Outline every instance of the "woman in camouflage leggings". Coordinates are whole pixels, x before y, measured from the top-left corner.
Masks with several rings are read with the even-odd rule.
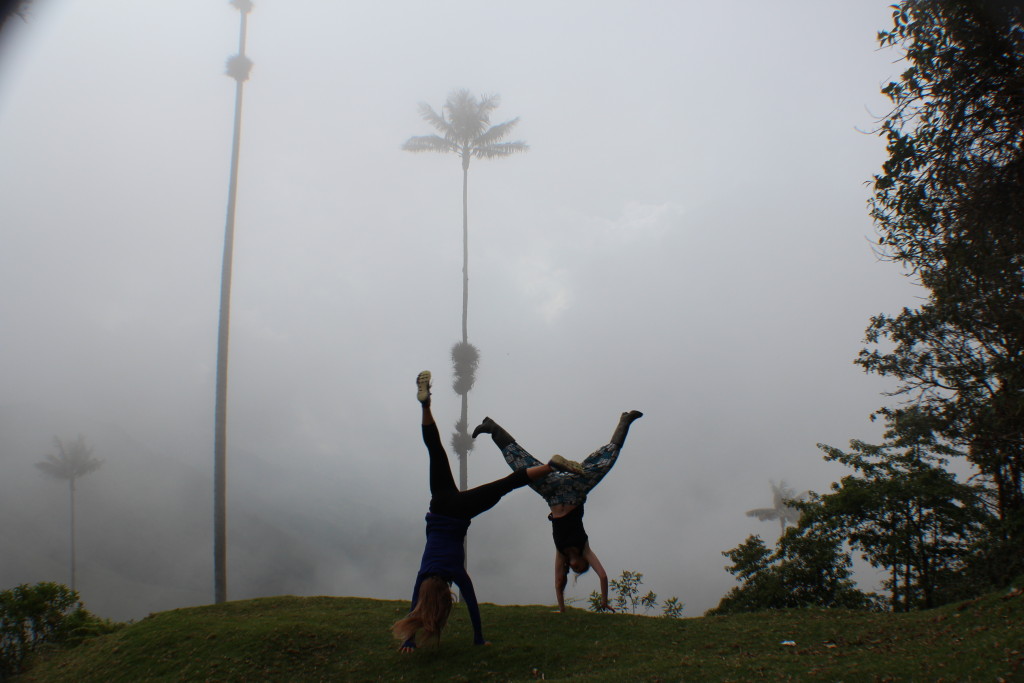
[[[631,423],[643,415],[636,410],[622,413],[610,442],[589,455],[581,464],[556,455],[551,458],[551,464],[558,464],[559,470],[528,484],[547,501],[550,511],[548,517],[552,524],[552,535],[556,549],[555,564],[555,586],[559,611],[564,612],[564,592],[570,568],[579,576],[593,566],[601,585],[602,607],[609,610],[607,575],[599,559],[590,547],[589,539],[582,522],[587,495],[613,467],[623,446]],[[518,444],[512,436],[489,417],[485,418],[472,434],[474,438],[483,433],[490,434],[511,469],[517,471],[543,464]]]

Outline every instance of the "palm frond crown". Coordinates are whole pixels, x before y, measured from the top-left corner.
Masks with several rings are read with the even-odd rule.
[[[774,520],[779,518],[779,511],[774,508],[759,508],[746,511],[746,516],[755,517],[761,521],[765,521]]]
[[[36,467],[54,478],[69,480],[74,480],[101,467],[102,461],[92,457],[93,450],[86,445],[84,437],[80,436],[72,444],[65,445],[60,438],[55,438],[54,442],[57,449],[57,455],[48,454],[44,461],[36,463]]]
[[[797,523],[800,518],[800,511],[788,503],[792,501],[803,501],[810,493],[806,491],[797,495],[783,480],[777,484],[772,480],[771,485],[773,497],[773,507],[753,509],[746,512],[746,516],[755,517],[761,521],[776,520],[781,520],[785,523]]]
[[[478,99],[466,89],[459,89],[450,93],[440,113],[424,102],[419,105],[419,113],[423,119],[438,131],[439,135],[412,136],[403,144],[402,149],[413,152],[424,152],[455,153],[462,157],[465,166],[471,158],[490,159],[504,157],[528,150],[528,145],[522,141],[504,142],[518,122],[518,118],[490,126],[490,113],[501,103],[498,95],[483,95]]]

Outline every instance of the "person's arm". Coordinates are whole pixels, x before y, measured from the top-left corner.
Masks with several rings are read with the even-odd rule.
[[[555,566],[555,589],[559,612],[565,612],[564,595],[564,591],[567,585],[569,568],[564,555],[556,549]]]
[[[601,608],[610,611],[614,611],[608,601],[608,587],[609,587],[607,574],[597,555],[595,554],[588,543],[585,547],[584,554],[590,565],[599,578],[601,591],[602,601]]]
[[[462,572],[461,574],[453,578],[453,582],[459,587],[463,599],[466,604],[473,627],[474,633],[474,644],[479,645],[486,645],[491,644],[483,638],[482,625],[477,600],[472,582],[467,572]]]
[[[418,575],[415,584],[410,609],[410,613],[414,610],[418,600],[418,596],[421,585],[424,579],[422,575]],[[416,649],[415,637],[411,637],[401,644],[400,648],[400,652],[405,653],[410,653]]]

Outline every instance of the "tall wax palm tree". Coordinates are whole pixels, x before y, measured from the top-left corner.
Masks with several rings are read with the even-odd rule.
[[[451,441],[460,459],[460,489],[467,489],[467,457],[473,442],[468,432],[468,393],[474,384],[479,352],[468,340],[468,172],[471,158],[489,159],[506,157],[529,149],[524,141],[503,142],[518,123],[519,117],[499,124],[490,125],[490,113],[500,105],[500,97],[496,95],[482,95],[479,99],[465,89],[458,89],[449,94],[440,114],[426,103],[420,103],[419,110],[421,117],[440,133],[410,137],[401,148],[411,152],[453,153],[460,157],[463,171],[462,195],[463,213],[463,270],[462,339],[452,347],[452,356],[455,379],[452,387],[462,398],[461,418]]]
[[[76,583],[76,551],[75,534],[76,526],[75,503],[75,485],[77,479],[100,468],[102,461],[92,457],[92,449],[86,445],[84,438],[80,435],[76,441],[66,445],[58,438],[54,439],[58,455],[48,454],[44,461],[36,463],[36,467],[51,477],[69,481],[70,507],[70,588],[75,591]]]
[[[214,524],[214,591],[216,604],[227,600],[226,560],[226,438],[227,382],[231,276],[232,272],[234,227],[241,126],[243,84],[248,78],[253,63],[245,54],[247,27],[247,16],[253,6],[251,0],[231,0],[231,4],[240,11],[239,53],[228,60],[226,73],[236,81],[233,137],[225,234],[222,264],[215,399]]]
[[[773,495],[773,507],[753,509],[746,512],[746,516],[755,517],[762,521],[778,520],[780,524],[780,539],[789,523],[796,524],[800,521],[800,510],[786,503],[789,501],[803,501],[809,495],[808,491],[797,494],[781,480],[778,484],[770,482]]]

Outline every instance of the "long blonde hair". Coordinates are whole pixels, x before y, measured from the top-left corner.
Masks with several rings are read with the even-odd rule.
[[[420,586],[415,607],[406,617],[396,622],[391,628],[395,637],[403,642],[414,638],[421,629],[424,633],[424,641],[435,639],[439,640],[441,632],[445,626],[452,608],[453,596],[448,583],[440,577],[432,576],[425,579]]]

